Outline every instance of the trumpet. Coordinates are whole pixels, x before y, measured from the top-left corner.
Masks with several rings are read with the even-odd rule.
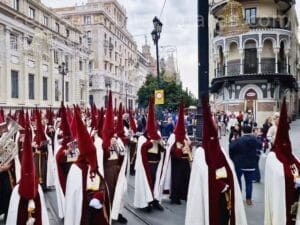
[[[6,121],[5,125],[1,125],[3,129],[1,130],[3,131],[2,135],[0,139],[0,166],[10,163],[13,159],[18,153],[18,147],[14,140],[14,136],[21,128],[18,123],[10,118],[7,118]]]

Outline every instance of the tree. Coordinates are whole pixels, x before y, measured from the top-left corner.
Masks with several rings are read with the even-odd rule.
[[[182,98],[184,102],[186,107],[188,107],[191,105],[196,105],[196,100],[191,94],[186,91],[182,89],[182,85],[175,82],[167,82],[163,80],[160,80],[160,88],[158,88],[158,83],[156,77],[153,77],[151,74],[146,77],[146,81],[144,85],[139,89],[138,94],[138,102],[139,108],[146,108],[148,105],[149,97],[154,95],[154,91],[157,89],[162,89],[164,90],[165,98],[165,104],[159,107],[163,110],[176,111],[181,100]]]

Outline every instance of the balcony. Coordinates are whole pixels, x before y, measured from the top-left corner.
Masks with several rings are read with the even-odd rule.
[[[272,62],[274,63],[260,63],[252,64],[246,63],[242,64],[238,63],[231,63],[226,66],[218,67],[220,68],[215,69],[215,78],[218,78],[228,76],[250,75],[260,75],[258,74],[271,75],[277,74],[286,75],[290,75],[290,65],[283,64],[277,63],[279,64]],[[276,67],[278,67],[278,71],[276,74]]]
[[[240,81],[243,82],[249,80],[249,81],[258,80],[264,80],[270,83],[275,81],[280,83],[281,85],[294,90],[298,91],[298,86],[295,78],[290,72],[290,66],[285,64],[276,63],[273,60],[273,63],[242,64],[238,63],[232,63],[222,67],[215,70],[215,77],[212,81],[211,90],[212,93],[216,93],[225,85],[229,83],[233,84]]]

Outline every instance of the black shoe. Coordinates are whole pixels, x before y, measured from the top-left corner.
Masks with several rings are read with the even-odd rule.
[[[118,220],[117,221],[122,224],[127,224],[127,222],[128,222],[126,218],[122,216],[124,215],[120,214],[118,216]]]
[[[154,202],[153,200],[152,206],[153,204],[153,208],[159,210],[159,211],[163,211],[164,209],[160,203],[156,200]]]
[[[148,206],[144,208],[142,208],[142,211],[149,213],[152,212],[152,207],[149,203]]]

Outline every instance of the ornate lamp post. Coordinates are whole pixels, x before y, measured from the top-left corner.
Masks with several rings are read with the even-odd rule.
[[[60,64],[58,68],[59,72],[62,76],[62,103],[64,103],[64,93],[65,95],[64,90],[64,78],[67,74],[68,73],[68,69],[66,63],[64,62],[62,62],[61,66]]]
[[[160,78],[159,61],[159,57],[158,42],[160,38],[160,36],[162,29],[163,24],[161,22],[157,17],[154,17],[153,21],[154,29],[151,33],[151,35],[155,45],[156,45],[156,51],[157,67],[157,75],[158,87],[160,83]]]

